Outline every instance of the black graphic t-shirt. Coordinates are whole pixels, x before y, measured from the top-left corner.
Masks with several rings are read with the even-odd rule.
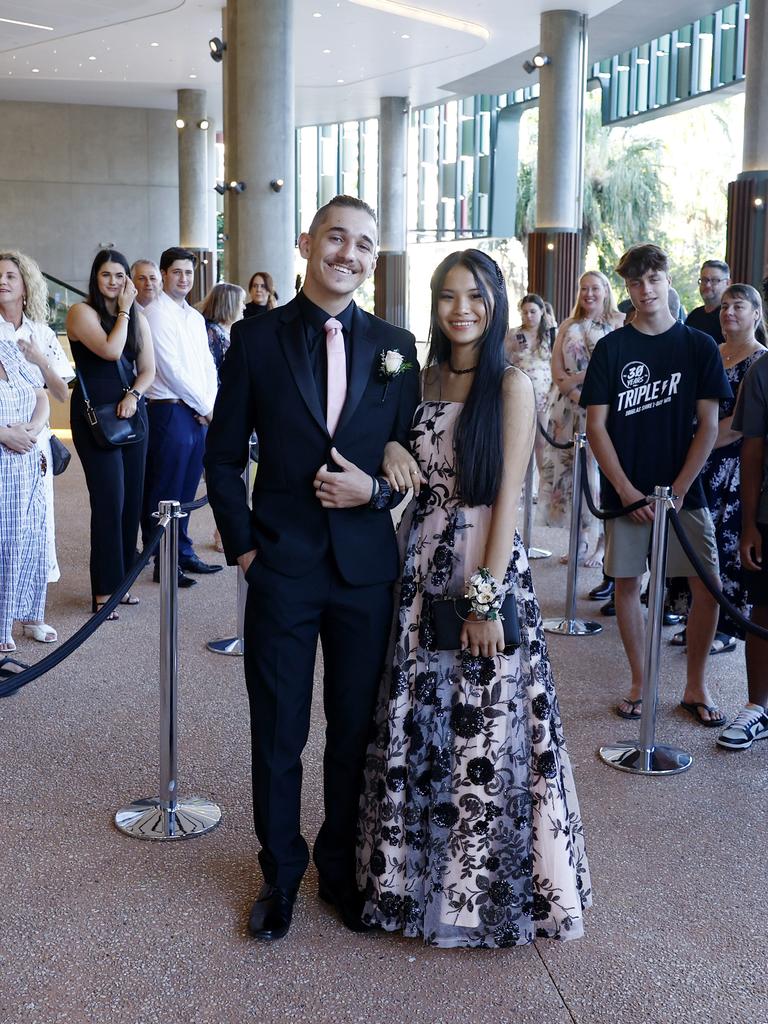
[[[716,344],[710,336],[677,322],[668,330],[658,335],[643,334],[630,325],[620,328],[599,340],[589,363],[580,401],[581,406],[608,405],[607,429],[623,470],[633,485],[647,495],[657,485],[670,487],[684,463],[696,428],[696,401],[703,399],[731,398],[732,394]],[[697,478],[685,496],[684,507],[691,509],[706,507],[701,483]],[[621,508],[620,499],[609,481],[602,475],[602,498],[605,508]]]

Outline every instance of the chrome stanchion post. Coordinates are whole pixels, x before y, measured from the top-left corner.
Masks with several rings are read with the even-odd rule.
[[[664,775],[680,773],[690,767],[693,759],[691,755],[675,747],[655,744],[655,731],[658,691],[665,582],[665,569],[669,511],[673,506],[670,488],[657,486],[649,500],[654,503],[654,517],[651,553],[651,573],[649,586],[648,617],[646,627],[644,667],[642,690],[642,708],[639,744],[619,743],[600,748],[600,757],[608,764],[622,771],[646,775]]]
[[[193,796],[180,801],[177,794],[178,577],[178,521],[185,516],[178,501],[160,501],[157,517],[164,528],[159,552],[160,568],[160,789],[159,798],[140,800],[120,809],[115,816],[116,827],[131,837],[145,839],[181,839],[205,833],[217,825],[221,817],[221,810],[215,803]]]
[[[580,451],[586,448],[587,442],[585,433],[574,433],[573,450],[572,501],[570,526],[569,553],[567,574],[565,618],[544,620],[543,627],[546,632],[571,636],[584,635],[593,635],[602,631],[602,625],[593,621],[576,619],[575,615],[582,498],[581,469]]]
[[[245,607],[247,595],[247,584],[242,571],[238,566],[237,573],[237,627],[238,631],[237,636],[208,641],[206,645],[207,649],[214,653],[232,656],[242,656],[244,652],[244,627]],[[252,469],[255,464],[254,451],[257,438],[252,434],[249,445],[249,457],[242,477],[246,490],[248,506],[251,507],[252,477]]]
[[[551,551],[531,546],[532,521],[533,517],[533,487],[535,464],[535,457],[532,452],[525,477],[524,490],[523,522],[522,539],[529,560],[551,557]]]

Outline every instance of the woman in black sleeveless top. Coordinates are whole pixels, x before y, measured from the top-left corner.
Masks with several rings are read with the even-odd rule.
[[[86,418],[85,402],[79,381],[74,387],[71,400],[71,425],[73,441],[83,467],[91,503],[91,544],[90,567],[93,612],[99,611],[134,562],[142,498],[146,449],[146,414],[143,395],[155,377],[153,348],[149,327],[135,300],[136,293],[125,256],[111,249],[98,252],[90,273],[87,301],[72,306],[67,317],[67,331],[75,364],[84,381],[92,406],[114,402],[120,417],[132,417],[137,411],[145,424],[145,436],[141,442],[105,450],[96,444]],[[136,604],[139,600],[126,594],[122,604]],[[128,388],[122,383],[118,361]]]

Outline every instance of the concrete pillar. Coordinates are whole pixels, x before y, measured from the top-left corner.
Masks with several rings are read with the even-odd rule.
[[[245,182],[244,192],[227,191],[225,204],[226,264],[228,280],[246,287],[250,275],[257,270],[267,270],[273,277],[282,303],[294,294],[295,231],[295,125],[294,102],[294,0],[228,0],[225,16],[224,95],[225,181]],[[281,191],[274,191],[269,182],[281,179],[284,183]]]
[[[540,82],[536,219],[536,228],[580,229],[578,214],[581,203],[581,141],[583,134],[583,98],[585,85],[580,57],[581,41],[581,16],[577,11],[545,11],[541,16],[540,50],[552,60],[539,71]]]
[[[768,125],[768,105],[764,102],[768,85],[768,0],[751,0],[746,63],[746,88],[743,157],[743,172],[728,187],[728,210],[726,252],[725,257],[730,266],[732,280],[748,283],[759,288],[764,277],[768,276]]]
[[[408,271],[407,266],[407,168],[408,100],[404,97],[381,97],[380,102],[379,127],[379,196],[378,211],[380,252],[374,279],[374,306],[376,314],[392,323],[402,326],[407,326]]]
[[[177,95],[177,117],[184,121],[184,126],[178,129],[179,177],[179,200],[180,244],[190,249],[208,250],[209,245],[208,218],[208,171],[207,132],[199,127],[200,121],[207,117],[207,99],[205,90],[189,89],[180,89]]]
[[[583,177],[584,98],[586,85],[586,31],[579,11],[553,10],[541,14],[540,51],[551,61],[540,69],[539,129],[537,159],[536,231],[529,237],[529,290],[540,294],[552,303],[559,320],[565,317],[572,304],[581,263],[581,232]]]
[[[745,101],[745,127],[743,149],[743,172],[768,171],[768,105],[765,100],[768,95],[768,0],[751,0],[750,4]]]
[[[207,164],[208,176],[207,199],[207,227],[208,247],[213,254],[214,264],[214,280],[216,280],[215,265],[217,246],[217,216],[219,196],[214,188],[217,178],[217,157],[215,124],[211,118],[207,134]]]

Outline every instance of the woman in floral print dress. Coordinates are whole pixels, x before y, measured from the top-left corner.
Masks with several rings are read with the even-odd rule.
[[[576,938],[583,933],[583,910],[592,900],[580,818],[540,616],[525,552],[515,526],[521,487],[533,442],[535,403],[531,382],[519,370],[505,365],[504,342],[508,313],[504,281],[499,267],[482,252],[468,250],[446,257],[432,276],[431,350],[410,442],[426,484],[403,518],[399,534],[404,562],[388,664],[384,676],[366,763],[358,851],[358,880],[366,899],[363,919],[369,924],[423,938],[430,945],[502,947],[532,942],[537,936]],[[505,654],[501,621],[471,613],[461,632],[462,651],[436,650],[431,606],[435,598],[464,596],[469,577],[485,566],[501,590],[515,594],[522,646]]]

